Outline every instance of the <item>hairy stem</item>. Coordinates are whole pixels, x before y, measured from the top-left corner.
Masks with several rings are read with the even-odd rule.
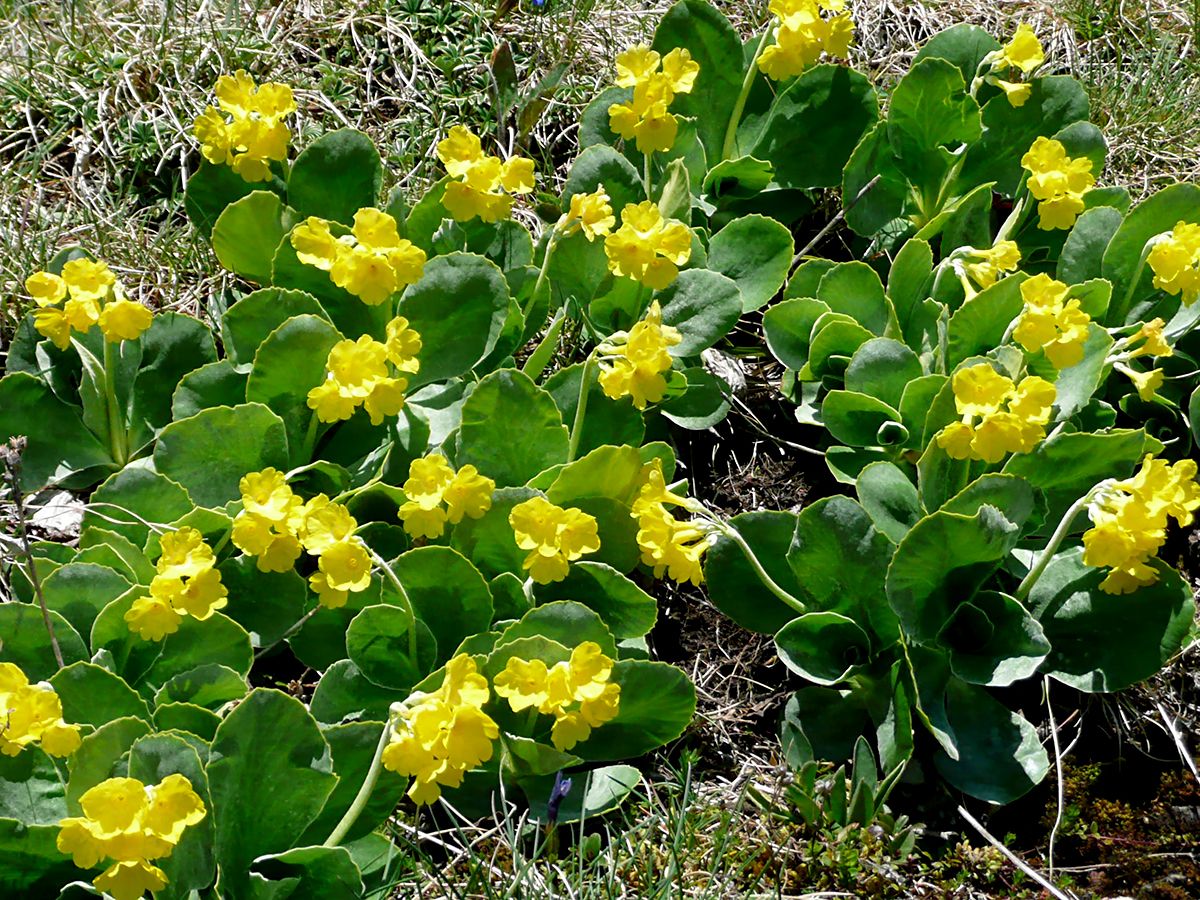
[[[382,756],[391,737],[392,727],[390,719],[383,727],[379,741],[367,773],[357,794],[348,810],[323,844],[327,847],[334,847],[339,845],[361,814],[371,796],[382,769]]]

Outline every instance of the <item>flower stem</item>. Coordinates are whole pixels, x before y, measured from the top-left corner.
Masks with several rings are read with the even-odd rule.
[[[1068,533],[1075,518],[1090,502],[1095,491],[1094,487],[1069,507],[1050,538],[1046,546],[1018,587],[1014,597],[1019,601],[1024,602]]]
[[[596,360],[595,351],[588,356],[582,372],[577,406],[569,438],[567,463],[574,462],[578,453],[591,383],[595,375]]]
[[[319,425],[319,419],[315,410],[311,416],[305,436],[301,459],[306,463],[311,461],[316,442]]]
[[[546,249],[538,275],[526,306],[522,310],[523,317],[527,318],[534,308],[547,279],[548,273],[548,268],[561,235],[560,226],[565,225],[566,216],[562,216],[552,227],[547,240]]]
[[[723,535],[738,545],[759,578],[767,589],[800,616],[808,612],[806,605],[779,585],[767,572],[745,539],[734,527],[705,511],[706,517],[716,528]]]
[[[522,372],[535,381],[539,378],[546,368],[555,349],[566,319],[565,310],[560,309],[556,314],[545,334],[534,350],[522,366]]]
[[[644,155],[643,180],[645,192],[647,200],[653,200],[652,193],[652,153],[648,150]]]
[[[415,610],[408,595],[406,590],[389,564],[378,555],[374,550],[364,543],[368,552],[375,563],[379,565],[386,574],[396,589],[402,602],[401,604],[408,616],[410,624],[408,632],[408,655],[415,665],[418,659],[417,650]]]
[[[116,378],[116,357],[114,351],[118,351],[119,344],[104,339],[103,363],[105,379],[105,391],[111,454],[115,462],[122,467],[128,462],[128,450],[125,420],[118,405],[115,386]]]
[[[757,62],[773,31],[772,27],[767,27],[764,31],[762,36],[749,63],[740,91],[730,116],[723,143],[720,162],[731,158],[736,140],[737,129],[740,123],[757,71]]]
[[[1150,253],[1157,235],[1147,240],[1144,246],[1137,265],[1130,280],[1128,287],[1119,304],[1114,307],[1110,307],[1108,314],[1108,319],[1118,326],[1123,325],[1132,303],[1134,293],[1141,278]]]
[[[325,841],[323,846],[330,847],[338,846],[362,813],[374,789],[382,769],[382,756],[391,736],[392,728],[390,719],[383,726],[379,742],[367,773],[355,798],[343,817]]]

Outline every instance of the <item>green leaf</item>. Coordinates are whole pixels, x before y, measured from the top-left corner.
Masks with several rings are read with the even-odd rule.
[[[1000,49],[1001,45],[987,30],[964,22],[953,25],[939,32],[924,43],[915,56],[914,63],[929,58],[938,58],[946,60],[958,67],[965,82],[969,83],[973,80],[984,57],[990,53]]]
[[[131,586],[129,581],[112,569],[101,565],[73,562],[62,566],[50,574],[42,583],[42,592],[47,608],[61,614],[79,634],[89,634],[95,617],[103,607],[127,591]]]
[[[595,611],[615,637],[619,639],[639,637],[650,632],[657,618],[657,603],[651,596],[618,571],[603,563],[585,560],[580,560],[572,565],[566,578],[561,581],[535,587],[535,597],[539,603],[561,600],[574,599]]]
[[[846,223],[859,235],[871,237],[890,227],[902,232],[911,231],[910,222],[900,219],[910,198],[910,191],[905,176],[900,170],[890,141],[887,122],[879,121],[859,142],[843,171],[842,194]]]
[[[331,350],[343,337],[326,319],[311,315],[300,315],[288,319],[267,337],[258,348],[247,382],[246,396],[249,403],[261,403],[278,415],[286,427],[288,444],[294,465],[303,465],[311,460],[301,457],[305,447],[305,436],[315,413],[307,404],[308,391],[325,381],[327,357]]]
[[[880,432],[889,423],[901,423],[901,414],[886,403],[866,394],[840,390],[829,391],[823,402],[821,418],[832,437],[845,444],[861,447],[885,445],[891,442]],[[906,429],[903,436],[897,443],[901,443],[908,438]]]
[[[527,552],[517,547],[513,530],[508,521],[509,514],[516,505],[537,495],[533,489],[521,488],[501,488],[494,491],[492,507],[479,519],[464,518],[452,531],[452,546],[468,559],[487,577],[494,577],[504,572],[517,573],[524,581],[526,574],[521,566]]]
[[[150,533],[149,523],[157,525],[172,523],[193,509],[193,504],[185,489],[176,482],[161,474],[142,467],[127,467],[111,476],[94,491],[84,512],[81,527],[85,530],[92,527],[110,529],[128,539],[138,546],[144,546]]]
[[[13,756],[0,754],[0,817],[17,820],[26,825],[56,825],[68,812],[65,797],[65,788],[59,770],[51,759],[40,747],[32,746]]]
[[[171,398],[170,417],[174,420],[187,418],[207,408],[219,406],[234,406],[246,402],[247,373],[240,371],[228,358],[204,365],[183,376],[175,388]]]
[[[1055,407],[1057,411],[1055,418],[1058,422],[1073,417],[1087,406],[1103,383],[1106,372],[1106,363],[1114,342],[1106,330],[1092,322],[1089,326],[1082,359],[1074,365],[1056,372],[1047,360],[1039,360],[1044,366],[1031,367],[1035,373],[1054,382],[1056,391]]]
[[[253,900],[277,900],[292,896],[309,896],[327,898],[331,900],[355,900],[363,896],[363,883],[361,874],[347,847],[300,846],[281,854],[269,854],[255,860],[250,875],[249,896]]]
[[[328,838],[352,803],[366,776],[381,734],[382,723],[373,721],[349,723],[323,729],[322,733],[331,749],[334,773],[338,776],[338,782],[317,819],[309,827],[302,840],[306,842],[320,842]],[[408,778],[383,769],[366,806],[344,840],[349,842],[371,833],[393,813],[408,784]]]
[[[521,485],[549,466],[567,462],[568,433],[552,397],[517,369],[503,369],[484,377],[463,406],[457,461],[460,466],[471,462],[484,474],[494,479],[499,487]]]
[[[399,303],[398,314],[408,319],[411,326],[422,338],[421,369],[412,379],[412,387],[464,374],[486,356],[496,344],[508,313],[510,298],[508,286],[500,269],[487,259],[470,254],[452,253],[432,259],[427,263],[421,281],[407,288]]]
[[[1089,100],[1081,84],[1073,77],[1066,75],[1052,75],[1032,79],[1030,96],[1020,107],[1014,107],[1002,92],[985,104],[982,111],[983,135],[969,150],[959,178],[959,184],[971,185],[995,181],[997,191],[1012,197],[1025,173],[1020,160],[1039,136],[1051,137],[1071,123],[1085,121],[1089,115]],[[1095,165],[1092,173],[1099,176],[1101,166]]]
[[[710,598],[719,609],[744,628],[761,633],[773,634],[796,616],[796,611],[773,594],[764,586],[740,547],[728,538],[721,535],[705,554],[704,572]],[[739,532],[770,577],[786,591],[797,597],[804,593],[786,559],[797,525],[797,516],[787,512],[757,511],[738,514],[727,523]]]
[[[422,679],[435,664],[436,646],[428,630],[419,624],[416,638],[417,658],[412,658],[408,653],[411,622],[406,611],[398,606],[386,603],[367,606],[355,615],[346,632],[347,654],[359,672],[372,683],[388,690],[407,690]]]
[[[597,613],[582,603],[571,601],[555,601],[541,604],[525,614],[520,621],[511,625],[503,631],[496,643],[497,647],[523,638],[534,637],[544,637],[557,642],[568,648],[573,648],[585,641],[592,641],[599,645],[602,652],[611,657],[617,657],[617,648],[614,638]]]
[[[956,675],[969,683],[1000,687],[1031,677],[1046,658],[1051,648],[1041,626],[1016,599],[994,591],[982,591],[956,609],[938,637],[938,642],[949,650],[950,667]]]
[[[562,191],[561,207],[564,212],[569,209],[571,197],[576,194],[592,193],[602,186],[608,195],[614,212],[619,217],[626,204],[637,204],[646,198],[640,175],[629,161],[610,146],[600,144],[584,148],[572,163]]]
[[[792,694],[785,708],[780,730],[782,747],[787,764],[797,769],[813,760],[841,761],[850,758],[856,738],[868,727],[870,721],[863,698],[859,692],[821,687],[806,687]]]
[[[93,526],[82,531],[79,540],[79,551],[74,562],[92,562],[111,568],[131,583],[149,584],[155,573],[154,567],[147,559],[144,552],[127,538],[115,532]]]
[[[949,167],[950,162],[946,148],[955,149],[960,143],[978,141],[982,132],[980,110],[974,98],[967,94],[967,87],[961,72],[954,64],[938,58],[926,58],[914,64],[893,90],[888,110],[887,134],[899,166],[906,176],[924,192],[929,190]]]
[[[924,518],[912,528],[898,546],[887,573],[886,586],[889,602],[899,617],[905,632],[917,641],[929,641],[937,635],[958,605],[970,599],[998,567],[1019,539],[1019,528],[994,507],[985,504],[973,516],[939,510]]]
[[[867,77],[850,68],[836,65],[817,65],[808,69],[784,88],[775,99],[759,140],[748,152],[773,164],[777,183],[786,188],[808,189],[838,186],[841,181],[843,169],[864,133],[874,125],[878,117],[878,103],[874,89]]]
[[[304,291],[272,287],[258,290],[245,296],[227,310],[221,320],[221,335],[229,358],[235,363],[247,364],[252,362],[259,347],[268,336],[291,317],[301,315],[327,317],[325,310],[314,296]]]
[[[81,745],[71,756],[68,761],[69,776],[66,793],[68,812],[77,815],[80,811],[79,800],[86,791],[115,774],[119,763],[136,740],[151,732],[150,726],[140,718],[125,717],[111,721],[90,734],[83,737]]]
[[[158,471],[181,484],[197,504],[210,507],[219,506],[240,496],[239,481],[246,473],[272,466],[285,471],[288,467],[288,447],[285,423],[271,410],[258,402],[232,407],[218,407],[205,410],[187,419],[172,423],[162,430],[154,450],[154,461]]]
[[[251,862],[262,855],[288,850],[317,817],[338,780],[332,771],[330,749],[314,719],[300,702],[277,690],[255,689],[222,722],[213,741],[211,760],[207,768],[212,801],[212,813],[216,826],[215,851],[221,873],[219,890],[239,895],[246,890]]]
[[[79,661],[57,671],[49,680],[61,700],[64,720],[74,724],[89,724],[97,728],[118,718],[135,717],[150,722],[150,711],[145,701],[122,679],[108,670],[92,663]]]
[[[157,734],[141,738],[132,745],[129,757],[129,776],[148,784],[156,784],[172,774],[183,774],[209,811],[212,805],[206,777],[199,754],[193,745],[182,737],[170,734]],[[186,897],[188,892],[205,888],[211,884],[215,873],[215,862],[213,856],[214,815],[209,814],[199,822],[187,827],[168,858],[156,862],[167,876],[170,896]]]
[[[844,680],[855,669],[868,661],[870,656],[870,639],[854,620],[835,612],[812,612],[797,617],[782,628],[774,637],[779,657],[789,669],[802,677],[821,685],[834,685]]]
[[[228,206],[255,191],[261,190],[265,187],[278,192],[284,189],[283,183],[277,179],[265,184],[248,182],[226,165],[214,165],[205,160],[201,160],[199,167],[188,179],[184,199],[184,206],[189,219],[205,238],[209,238],[220,215]]]
[[[1057,263],[1056,278],[1068,284],[1078,284],[1101,276],[1103,256],[1109,243],[1123,221],[1123,216],[1120,211],[1109,206],[1102,206],[1085,210],[1079,217],[1067,237]]]
[[[351,226],[355,211],[364,207],[374,207],[377,203],[382,181],[382,166],[379,154],[370,138],[361,132],[346,128],[328,133],[309,144],[297,157],[292,165],[288,180],[288,202],[302,216],[315,216]]]
[[[154,695],[156,707],[171,702],[187,702],[204,708],[217,709],[230,701],[241,700],[249,689],[243,674],[223,665],[212,663],[203,663],[193,668],[188,669],[167,679]]]
[[[84,424],[77,409],[59,400],[44,381],[24,372],[15,372],[0,379],[0,444],[21,434],[28,439],[22,458],[21,483],[25,490],[36,490],[50,483],[87,486],[100,479],[97,473],[115,467],[110,455]]]
[[[152,440],[156,432],[170,421],[173,392],[185,375],[202,366],[216,360],[216,348],[209,328],[195,318],[175,312],[166,312],[155,315],[151,326],[140,338],[142,350],[140,365],[133,386],[128,430],[135,435],[136,446],[143,446]]]
[[[633,758],[662,746],[680,736],[692,720],[696,697],[694,686],[683,671],[666,663],[637,660],[618,660],[614,666],[610,680],[621,687],[619,711],[615,718],[594,729],[588,739],[572,748],[571,752],[584,759],[595,762]]]
[[[603,815],[619,807],[642,781],[640,770],[628,765],[613,765],[599,768],[572,776],[572,780],[580,786],[574,787],[560,803],[556,820],[559,825],[582,821]],[[530,817],[533,821],[544,822],[549,818],[545,812],[554,782],[553,775],[538,780],[538,784],[521,784],[530,803]]]
[[[855,353],[845,373],[845,385],[847,390],[869,395],[893,407],[898,409],[906,385],[924,374],[921,364],[915,353],[905,345],[889,338],[875,338],[861,345]]]
[[[0,886],[14,897],[57,897],[60,887],[78,876],[79,871],[70,858],[57,849],[56,843],[59,830],[57,821],[51,825],[29,826],[12,818],[4,817],[0,819]]]
[[[1188,183],[1168,186],[1140,203],[1127,215],[1109,242],[1103,256],[1101,275],[1112,283],[1114,302],[1103,324],[1111,326],[1120,326],[1140,319],[1139,303],[1155,291],[1152,285],[1153,273],[1148,265],[1139,268],[1146,243],[1156,235],[1171,231],[1179,221],[1200,222],[1200,186]]]
[[[684,392],[678,396],[666,398],[658,409],[661,415],[679,427],[696,431],[707,429],[724,420],[730,409],[730,387],[724,380],[702,367],[689,367],[680,372],[686,382]]]
[[[875,335],[883,335],[894,315],[886,299],[883,285],[878,274],[867,264],[855,261],[837,264],[822,276],[815,297],[826,303],[832,312],[845,314]]]
[[[0,648],[0,662],[15,663],[33,683],[49,678],[57,669],[50,639],[41,611],[35,604],[15,603],[0,604],[0,634],[4,635]],[[66,665],[88,659],[87,648],[79,634],[60,613],[48,609],[47,614]]]
[[[273,645],[304,615],[310,602],[306,580],[294,570],[283,572],[261,572],[254,557],[243,555],[227,559],[218,565],[222,580],[229,592],[230,603],[222,611],[243,627],[250,634],[252,645],[257,649]]]
[[[754,198],[773,182],[774,168],[771,163],[747,155],[722,161],[713,166],[704,177],[701,188],[702,193],[712,202],[718,202],[723,198],[734,198],[741,199]]]
[[[236,622],[220,613],[216,613],[204,622],[185,616],[177,632],[167,636],[161,644],[153,645],[142,641],[142,645],[154,661],[135,682],[144,693],[151,693],[178,675],[188,672],[198,666],[212,664],[227,667],[243,675],[248,674],[252,660],[252,650],[248,634]]]
[[[685,48],[700,67],[693,90],[689,93],[677,95],[671,106],[672,113],[687,117],[695,117],[699,136],[709,159],[716,162],[721,160],[726,129],[739,93],[745,67],[741,40],[727,18],[705,0],[681,0],[671,7],[659,22],[653,41],[653,49],[664,55],[674,48]]]
[[[948,328],[949,368],[953,369],[969,357],[982,354],[1000,345],[1009,326],[1025,307],[1020,288],[1027,276],[1023,273],[1016,273],[1012,276],[1004,278],[970,298],[951,316]]]
[[[946,689],[946,714],[960,750],[957,762],[941,752],[934,758],[937,769],[953,786],[976,798],[995,803],[1008,803],[1025,794],[1044,778],[1049,768],[1049,760],[1033,726],[1017,712],[1010,711],[982,688],[951,678]]]
[[[158,731],[178,731],[193,735],[206,742],[211,742],[221,721],[219,717],[210,710],[188,703],[177,702],[160,705],[154,710],[153,721]]]
[[[708,251],[708,268],[729,277],[741,291],[744,313],[765,306],[785,283],[791,263],[795,245],[790,231],[775,220],[759,215],[749,215],[731,221],[711,238]]]
[[[365,677],[351,660],[343,659],[331,664],[321,677],[310,703],[310,712],[321,724],[336,724],[340,722],[361,719],[378,721],[387,719],[390,704],[405,699],[408,691],[399,691],[380,687]]]
[[[842,614],[873,630],[878,644],[886,647],[896,636],[896,617],[887,605],[884,590],[885,566],[894,550],[887,538],[877,530],[864,508],[848,497],[835,496],[822,499],[804,508],[797,518],[795,533],[787,553],[787,561],[804,596],[812,601],[811,609]]]
[[[865,467],[859,475],[856,484],[859,501],[878,530],[894,543],[899,543],[913,526],[924,516],[925,512],[921,505],[916,488],[908,476],[895,464],[888,462],[876,462]]]
[[[808,355],[813,327],[821,315],[830,311],[828,304],[812,298],[787,299],[770,307],[763,316],[763,331],[768,347],[777,360],[792,369],[799,370],[808,362]]]
[[[1176,571],[1157,559],[1151,563],[1160,574],[1157,583],[1119,597],[1100,591],[1099,584],[1108,571],[1083,565],[1081,547],[1056,555],[1034,586],[1028,599],[1053,648],[1042,670],[1056,679],[1086,693],[1118,691],[1151,677],[1170,661],[1187,641],[1196,606],[1189,587]]]
[[[463,638],[488,629],[493,613],[491,594],[485,579],[471,562],[455,549],[430,546],[413,549],[394,560],[391,565],[396,575],[405,588],[416,614],[429,628],[437,642],[437,665],[449,658]]]
[[[228,206],[217,219],[212,232],[212,246],[217,258],[225,268],[254,282],[265,285],[270,283],[276,250],[295,224],[294,211],[284,206],[278,195],[268,191],[257,190]]]
[[[597,379],[593,378],[589,387],[582,433],[579,439],[578,453],[583,455],[604,445],[619,445],[640,446],[644,438],[646,427],[643,413],[634,407],[632,398],[612,399],[606,396]],[[556,372],[547,379],[542,388],[552,396],[564,423],[573,423],[578,404],[583,364],[577,363]]]
[[[676,357],[695,356],[727,335],[740,317],[744,306],[742,295],[736,283],[721,273],[704,269],[692,269],[681,272],[671,285],[658,293],[663,323],[676,327],[682,335],[682,341],[671,350]]]

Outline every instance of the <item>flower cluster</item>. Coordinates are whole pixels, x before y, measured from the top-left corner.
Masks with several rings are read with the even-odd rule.
[[[1181,295],[1184,305],[1190,305],[1200,298],[1200,224],[1179,221],[1172,231],[1159,236],[1148,254],[1147,261],[1154,273],[1153,286],[1172,295]]]
[[[515,657],[509,659],[504,670],[495,676],[494,685],[497,695],[506,698],[515,713],[534,707],[541,714],[556,717],[551,732],[552,743],[558,750],[568,750],[588,738],[592,730],[614,719],[619,712],[620,686],[611,680],[614,661],[603,653],[599,645],[591,641],[585,641],[574,648],[568,661],[561,661],[548,668],[542,659],[525,660]]]
[[[767,77],[778,80],[798,75],[821,58],[822,52],[833,57],[846,57],[854,35],[854,24],[846,8],[845,0],[770,0],[769,11],[777,17],[778,25],[774,43],[763,50],[759,57],[758,66]],[[830,18],[823,18],[822,12],[834,13]]]
[[[64,263],[61,275],[39,270],[26,279],[25,288],[35,302],[34,328],[61,349],[69,347],[71,331],[85,333],[98,324],[106,341],[116,343],[125,340],[135,340],[151,325],[152,315],[149,309],[129,299],[106,263],[85,258],[77,258]]]
[[[679,267],[687,262],[691,255],[691,232],[684,223],[664,218],[657,205],[649,200],[636,204],[627,204],[622,211],[620,227],[605,238],[605,247],[609,269],[618,276],[629,277],[654,290],[664,289],[677,277]]]
[[[1069,286],[1040,272],[1021,284],[1021,293],[1025,304],[1012,334],[1027,352],[1032,353],[1042,350],[1056,370],[1072,366],[1081,360],[1089,332],[1090,316],[1082,310],[1078,299],[1067,299]]]
[[[402,488],[407,498],[397,512],[406,532],[415,537],[438,538],[444,533],[446,523],[457,524],[466,516],[478,519],[491,508],[495,481],[479,474],[475,466],[467,464],[456,472],[443,455],[435,453],[411,461],[409,468],[409,476]]]
[[[1136,370],[1128,364],[1133,360],[1145,356],[1153,358],[1173,356],[1173,349],[1166,339],[1163,319],[1156,318],[1142,324],[1136,332],[1116,343],[1108,360],[1113,364],[1113,368],[1128,377],[1142,400],[1150,401],[1163,383],[1165,377],[1162,369],[1152,368],[1147,371]]]
[[[423,274],[426,255],[424,251],[399,235],[397,221],[390,215],[371,206],[357,210],[351,233],[338,237],[333,235],[329,221],[311,215],[293,229],[289,239],[301,263],[327,271],[332,282],[372,306],[382,303],[404,286],[416,283]]]
[[[447,137],[437,144],[437,154],[451,179],[446,185],[442,202],[445,208],[456,221],[468,221],[478,216],[483,222],[492,223],[508,218],[511,214],[513,195],[529,194],[534,190],[534,165],[532,160],[515,155],[507,160],[485,154],[479,137],[464,126],[458,125],[452,128]]]
[[[308,392],[307,403],[320,421],[328,423],[349,419],[360,405],[365,409],[373,425],[381,425],[385,417],[398,414],[403,409],[408,381],[405,377],[392,374],[389,364],[398,372],[412,374],[419,370],[420,337],[403,317],[397,317],[388,322],[386,342],[379,342],[365,334],[356,340],[342,340],[332,347],[326,360],[326,379]]]
[[[642,562],[653,569],[655,577],[660,578],[665,573],[677,583],[689,582],[699,587],[704,581],[702,559],[709,545],[707,532],[694,522],[677,520],[667,507],[672,506],[690,507],[686,499],[668,490],[662,473],[661,460],[655,459],[645,467],[643,484],[632,506],[631,515],[638,520],[637,542],[641,551]]]
[[[1027,186],[1032,197],[1038,201],[1039,230],[1070,229],[1077,217],[1085,208],[1084,194],[1095,184],[1092,161],[1085,157],[1070,158],[1062,142],[1042,136],[1038,137],[1022,158],[1021,164],[1028,172]]]
[[[513,506],[508,521],[513,529],[517,547],[528,552],[522,566],[537,584],[547,584],[565,579],[569,570],[569,563],[600,548],[597,520],[592,516],[576,508],[560,508],[539,495]]]
[[[272,82],[256,86],[252,78],[242,69],[231,75],[223,75],[217,81],[215,89],[219,109],[210,105],[194,122],[193,134],[201,143],[203,156],[213,165],[228,165],[247,182],[271,181],[270,161],[286,161],[291,132],[282,120],[295,111],[296,106],[290,86]]]
[[[574,194],[571,198],[568,212],[564,214],[562,236],[567,236],[581,231],[589,243],[598,237],[606,236],[611,232],[616,223],[609,196],[601,183],[595,192],[584,194]]]
[[[959,369],[952,379],[956,408],[963,419],[947,426],[938,433],[936,440],[951,458],[981,460],[994,464],[1010,453],[1029,453],[1044,437],[1056,394],[1054,385],[1038,376],[1026,376],[1019,384],[999,373],[987,362]]]
[[[63,818],[60,822],[57,846],[60,851],[73,857],[75,865],[81,868],[94,868],[107,858],[113,861],[93,882],[96,889],[110,895],[117,900],[139,900],[146,891],[159,892],[169,883],[165,873],[150,861],[170,857],[187,828],[203,820],[207,813],[204,802],[184,775],[169,774],[157,785],[147,785],[137,779],[125,777],[110,778],[89,789],[79,798],[84,816]]]
[[[680,343],[683,338],[677,328],[662,324],[661,309],[656,299],[651,304],[644,318],[633,325],[629,332],[619,331],[608,337],[598,349],[601,353],[599,382],[605,394],[612,399],[631,397],[636,408],[642,411],[648,403],[656,403],[662,399],[667,389],[667,382],[663,374],[671,369],[672,363],[669,348]]]
[[[431,804],[440,797],[442,786],[457,787],[461,785],[464,773],[490,759],[493,753],[493,743],[499,736],[499,726],[482,710],[490,697],[489,685],[469,655],[460,654],[447,662],[442,684],[434,693],[415,693],[402,703],[392,706],[392,736],[382,755],[383,766],[390,770],[413,778],[407,795],[417,804]]]
[[[1015,241],[1001,240],[990,248],[965,248],[957,252],[962,258],[954,257],[954,265],[968,299],[977,292],[972,284],[977,285],[980,290],[987,289],[996,283],[1002,275],[1016,271],[1021,261],[1020,251]]]
[[[984,79],[1002,89],[1012,107],[1022,107],[1032,92],[1032,84],[1027,80],[1016,81],[1004,79],[993,73],[1008,74],[1014,70],[1026,78],[1044,63],[1045,59],[1043,48],[1031,25],[1021,23],[1008,43],[999,50],[988,54],[982,62],[990,67],[990,73]]]
[[[363,542],[355,534],[358,524],[345,505],[331,501],[326,494],[318,494],[306,502],[292,491],[284,474],[273,468],[245,475],[239,482],[243,509],[233,521],[232,541],[240,550],[256,558],[257,569],[264,572],[281,572],[291,569],[304,551],[318,558],[318,569],[309,578],[309,583],[324,608],[337,608],[346,604],[349,593],[365,591],[370,583],[371,560]]]
[[[1095,567],[1106,567],[1111,570],[1100,585],[1102,590],[1116,594],[1129,593],[1157,581],[1159,572],[1148,564],[1164,543],[1169,518],[1174,518],[1180,527],[1192,524],[1195,512],[1200,506],[1200,486],[1196,482],[1197,462],[1190,459],[1171,464],[1148,455],[1143,461],[1141,468],[1132,478],[1100,485],[1087,510],[1093,527],[1083,534],[1084,564]]]
[[[663,56],[641,43],[617,55],[615,85],[634,89],[630,102],[612,104],[608,111],[611,130],[626,141],[635,140],[638,151],[644,154],[667,151],[674,145],[678,128],[678,119],[668,111],[677,94],[691,93],[700,69],[687,50],[680,48],[673,49]]]
[[[136,631],[143,640],[160,641],[177,630],[184,617],[189,615],[201,621],[207,620],[213,613],[227,605],[228,590],[222,582],[213,550],[205,543],[202,534],[195,528],[185,527],[162,535],[160,541],[161,554],[156,564],[156,574],[150,583],[148,595],[135,599],[124,617],[131,631]]]
[[[40,743],[41,749],[52,756],[67,757],[81,745],[79,726],[65,722],[60,698],[50,684],[45,682],[31,684],[23,671],[14,663],[4,662],[0,664],[0,753],[9,756],[16,756],[29,746]]]

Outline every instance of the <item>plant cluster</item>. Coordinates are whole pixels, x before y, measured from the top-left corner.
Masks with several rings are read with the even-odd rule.
[[[854,30],[841,2],[772,0],[769,27],[746,45],[707,0],[680,0],[665,15],[652,40],[617,57],[614,81],[582,114],[579,153],[557,195],[531,163],[456,125],[436,145],[446,175],[410,207],[398,190],[382,197],[383,163],[370,139],[346,128],[291,151],[291,88],[227,75],[193,130],[205,158],[188,182],[186,212],[245,290],[212,300],[203,320],[130,303],[103,262],[69,247],[25,283],[39,308],[20,324],[0,387],[0,438],[27,434],[22,487],[90,490],[78,547],[38,542],[12,576],[16,600],[0,606],[3,724],[0,794],[1,877],[32,895],[50,895],[89,868],[94,886],[116,897],[362,895],[390,884],[393,848],[377,830],[405,794],[419,806],[444,798],[469,815],[491,810],[500,790],[539,821],[571,822],[612,809],[639,783],[631,760],[681,736],[697,701],[685,672],[649,657],[657,604],[642,586],[655,577],[705,586],[718,608],[747,629],[773,634],[781,660],[804,682],[784,711],[783,748],[811,792],[816,760],[855,760],[830,802],[837,823],[874,820],[901,775],[938,773],[962,792],[1003,803],[1044,778],[1049,764],[1032,724],[990,690],[1049,676],[1085,691],[1113,691],[1154,674],[1187,640],[1195,607],[1185,580],[1157,555],[1171,527],[1189,525],[1200,503],[1184,396],[1197,362],[1200,188],[1178,184],[1131,209],[1125,191],[1097,186],[1105,144],[1073,79],[1046,74],[1037,35],[1022,27],[1005,46],[977,28],[957,26],[929,40],[884,104],[868,78],[840,64]],[[762,327],[800,421],[825,429],[827,465],[849,491],[803,509],[717,516],[678,479],[671,429],[707,429],[727,415],[729,387],[705,363],[705,353],[763,307]],[[793,235],[815,211],[819,191],[840,186],[856,261],[798,255]],[[258,686],[298,663],[320,674],[311,699]],[[531,199],[545,226],[535,234],[513,215]]]

